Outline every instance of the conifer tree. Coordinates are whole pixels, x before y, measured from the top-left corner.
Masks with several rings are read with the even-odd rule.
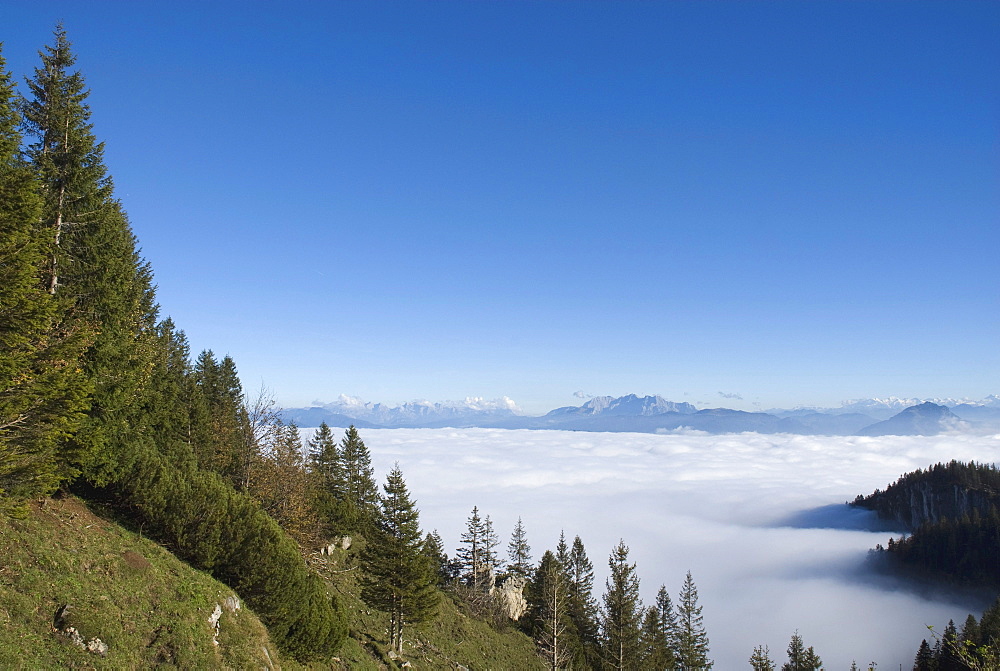
[[[531,636],[535,640],[541,654],[546,661],[547,667],[552,670],[568,668],[578,645],[569,612],[569,587],[564,568],[551,551],[546,551],[533,575],[526,594],[529,607],[526,620]]]
[[[444,549],[443,541],[437,530],[435,530],[426,534],[423,547],[424,554],[428,557],[434,572],[437,577],[437,582],[439,587],[443,587],[452,581],[454,577],[448,556]]]
[[[787,651],[789,661],[782,666],[782,671],[820,671],[822,668],[822,662],[812,647],[806,648],[801,636],[796,630],[791,639]]]
[[[594,569],[593,564],[587,555],[584,545],[579,535],[576,535],[569,553],[567,573],[569,581],[570,599],[570,615],[581,643],[584,659],[575,661],[575,666],[598,666],[600,635],[598,620],[598,606],[593,594]]]
[[[485,550],[485,525],[478,511],[478,507],[474,506],[466,525],[466,530],[462,533],[460,542],[463,546],[456,550],[456,558],[461,570],[461,576],[466,585],[476,591],[487,589],[486,578],[488,571],[488,565]]]
[[[639,640],[642,612],[641,602],[639,596],[639,582],[635,565],[628,562],[628,547],[621,540],[609,557],[610,574],[606,582],[606,589],[603,599],[601,627],[603,638],[602,646],[605,664],[612,669],[636,669],[640,656]]]
[[[103,143],[98,143],[93,133],[84,81],[79,72],[71,71],[75,61],[65,30],[60,25],[55,32],[55,43],[40,53],[42,64],[27,81],[31,97],[22,103],[25,130],[37,141],[29,145],[26,152],[39,182],[42,199],[41,226],[48,238],[44,284],[50,294],[59,296],[64,317],[72,314],[85,319],[97,332],[83,359],[82,368],[93,387],[90,411],[72,440],[62,445],[61,454],[67,476],[82,468],[91,481],[103,485],[123,476],[135,458],[136,427],[143,424],[136,415],[153,362],[156,314],[150,267],[140,258],[129,222],[114,196],[112,183],[103,162]]]
[[[640,668],[649,669],[674,669],[674,657],[667,638],[660,624],[660,616],[656,607],[651,606],[645,610],[640,635]]]
[[[569,546],[566,541],[564,530],[561,530],[559,540],[557,544],[555,555],[558,561],[565,567],[569,566],[570,560],[570,551]]]
[[[690,571],[688,571],[678,599],[677,610],[677,620],[676,657],[681,668],[688,669],[710,669],[714,663],[708,658],[709,650],[709,641],[703,625],[702,607],[698,603],[698,593]]]
[[[483,521],[483,554],[487,569],[487,572],[495,577],[502,568],[503,563],[498,554],[497,549],[501,543],[497,534],[490,516],[487,514]],[[486,585],[487,590],[494,585],[491,583]]]
[[[931,647],[925,638],[921,643],[914,661],[913,671],[935,671],[936,665],[933,652]]]
[[[91,336],[83,324],[70,318],[39,280],[46,260],[47,237],[37,226],[42,211],[37,182],[19,156],[20,134],[16,131],[20,121],[11,78],[0,52],[0,498],[0,511],[21,512],[20,499],[49,493],[61,477],[55,449],[76,429],[87,406],[88,382],[79,369],[79,359]]]
[[[378,494],[369,452],[353,424],[346,431],[340,446],[341,462],[343,466],[344,494],[349,511],[344,521],[348,526],[362,530],[369,524],[375,512],[378,500]]]
[[[141,413],[158,452],[182,469],[197,469],[196,453],[192,441],[193,402],[199,397],[190,374],[189,348],[184,333],[176,328],[171,319],[164,319],[155,329],[156,337],[153,364]]]
[[[214,471],[225,477],[233,486],[245,492],[249,485],[249,467],[244,475],[238,462],[244,440],[244,431],[241,425],[241,411],[244,400],[242,389],[231,358],[224,368],[216,359],[211,349],[200,352],[194,366],[194,376],[207,410],[210,430],[206,437],[210,441],[209,445],[200,446],[198,453],[201,467]]]
[[[309,441],[309,460],[310,468],[317,478],[321,489],[335,496],[343,496],[343,470],[341,462],[341,455],[336,441],[330,428],[326,423],[322,422],[316,433]]]
[[[531,560],[530,547],[527,542],[526,534],[521,517],[519,516],[508,546],[508,555],[509,559],[508,570],[511,575],[515,575],[525,579],[529,578],[532,569]]]
[[[361,578],[363,600],[371,606],[388,613],[390,617],[389,646],[398,653],[403,653],[403,632],[405,624],[423,622],[434,615],[438,603],[437,580],[424,547],[418,521],[418,512],[410,496],[397,463],[387,478],[376,519],[376,533],[363,552],[362,559],[365,572]]]
[[[768,646],[762,645],[754,648],[753,652],[749,660],[749,662],[753,671],[775,671],[776,667],[775,662],[770,658]]]

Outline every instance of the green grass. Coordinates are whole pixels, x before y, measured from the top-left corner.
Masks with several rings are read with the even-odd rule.
[[[543,669],[547,666],[536,653],[533,642],[510,623],[495,626],[468,613],[460,601],[446,594],[442,596],[437,616],[432,621],[404,628],[404,650],[401,660],[392,660],[389,655],[387,638],[388,620],[386,615],[367,606],[360,598],[358,556],[365,540],[356,538],[351,550],[328,556],[311,558],[310,563],[327,581],[333,593],[337,594],[346,608],[350,625],[349,638],[339,652],[332,668],[362,671],[399,668],[403,662],[409,662],[413,669],[457,669],[461,666],[472,671],[491,670],[495,671]],[[315,665],[315,669],[332,667]]]
[[[220,604],[234,592],[205,574],[195,570],[158,545],[93,514],[80,500],[71,497],[32,504],[27,518],[20,520],[0,519],[0,668],[27,669],[70,668],[137,669],[155,666],[190,669],[227,668],[237,669],[277,667],[280,659],[261,622],[244,606],[234,613],[224,610],[220,623],[219,645],[215,645],[208,619],[216,603]],[[52,625],[58,608],[68,603],[66,621],[86,639],[98,637],[110,647],[104,658],[76,647]]]
[[[223,612],[217,646],[208,619],[216,603],[222,604],[232,590],[176,558],[163,547],[93,513],[79,498],[67,497],[33,503],[25,520],[0,519],[0,669],[94,668],[115,669],[175,668],[182,669],[256,669],[373,671],[399,668],[408,661],[413,669],[525,670],[545,668],[530,639],[510,624],[492,625],[468,612],[459,600],[443,594],[436,619],[404,630],[404,653],[401,659],[392,659],[388,652],[386,615],[360,601],[358,554],[365,541],[357,538],[352,548],[329,557],[311,556],[308,563],[326,580],[330,593],[338,595],[347,612],[351,635],[332,659],[304,666],[280,657],[261,622],[245,605],[235,613]],[[105,658],[76,647],[52,626],[58,608],[69,604],[67,620],[86,639],[98,637],[110,647]]]

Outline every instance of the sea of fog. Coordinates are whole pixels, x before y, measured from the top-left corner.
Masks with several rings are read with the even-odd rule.
[[[662,583],[675,598],[689,569],[697,585],[715,668],[722,670],[744,668],[755,645],[767,644],[780,666],[791,634],[797,629],[807,645],[813,645],[828,669],[848,669],[853,659],[860,665],[875,660],[881,669],[911,668],[920,639],[929,637],[928,624],[940,631],[951,618],[960,624],[971,610],[979,614],[983,606],[973,595],[927,593],[878,576],[866,566],[866,551],[892,534],[873,530],[872,518],[840,504],[884,486],[909,471],[950,459],[1000,462],[1000,436],[857,437],[739,434],[730,435],[598,433],[559,431],[477,429],[385,429],[361,431],[380,481],[397,461],[418,505],[424,530],[438,529],[452,555],[473,506],[490,515],[505,547],[519,515],[523,519],[534,560],[556,545],[561,529],[569,541],[579,534],[595,567],[595,598],[603,594],[609,552],[623,538],[637,567],[644,602],[650,603]]]

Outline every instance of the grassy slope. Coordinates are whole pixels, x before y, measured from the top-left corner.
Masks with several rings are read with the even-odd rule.
[[[530,639],[510,625],[495,628],[483,620],[470,616],[448,596],[442,596],[437,617],[430,622],[404,629],[404,653],[401,659],[394,662],[387,655],[388,616],[366,606],[359,597],[357,560],[364,539],[357,539],[349,551],[339,551],[331,556],[311,556],[310,563],[328,582],[347,609],[350,626],[349,638],[339,652],[333,669],[368,670],[398,668],[402,662],[409,662],[413,669],[458,669],[461,665],[470,671],[485,670],[525,670],[546,668]],[[330,668],[325,665],[317,665],[313,668]]]
[[[156,544],[93,514],[79,499],[69,498],[32,503],[29,515],[23,520],[0,519],[0,668],[147,668],[153,665],[182,668],[277,668],[279,658],[262,624],[245,606],[233,613],[224,610],[220,624],[219,646],[215,646],[208,618],[217,603],[221,603],[234,592],[205,574],[195,570]],[[110,646],[104,658],[74,646],[53,627],[55,613],[64,604],[69,604],[67,623],[76,627],[85,639],[98,637]]]
[[[92,513],[80,500],[71,497],[32,504],[27,518],[19,520],[0,519],[0,668],[26,669],[55,668],[135,669],[152,667],[257,669],[270,668],[300,669],[294,661],[281,660],[260,621],[244,605],[237,613],[222,612],[218,647],[213,644],[208,618],[214,607],[234,592],[204,573],[191,568],[158,545]],[[386,653],[387,616],[366,606],[359,598],[357,557],[362,539],[350,549],[329,557],[311,556],[310,562],[347,607],[351,636],[331,662],[311,664],[310,669],[391,669],[408,660],[414,669],[541,669],[545,667],[529,638],[509,626],[494,627],[468,614],[450,598],[443,596],[437,619],[406,630],[403,660],[392,661]],[[76,627],[86,640],[97,636],[110,646],[107,656],[103,658],[74,646],[53,627],[54,616],[61,605],[69,604],[68,624]]]

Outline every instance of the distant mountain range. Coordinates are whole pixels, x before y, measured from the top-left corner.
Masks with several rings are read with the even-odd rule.
[[[367,402],[343,395],[336,402],[305,408],[283,410],[284,418],[306,428],[325,422],[332,427],[385,428],[464,428],[551,429],[611,432],[662,432],[699,431],[713,434],[747,432],[813,435],[934,435],[940,433],[997,430],[1000,426],[1000,397],[992,395],[979,402],[949,399],[930,401],[897,398],[856,400],[844,403],[839,409],[804,408],[750,412],[724,408],[698,409],[689,403],[669,401],[659,396],[638,396],[631,394],[621,397],[602,396],[592,398],[582,405],[557,408],[542,416],[525,416],[512,399],[505,397],[498,399],[468,398],[463,401],[436,403],[417,401],[396,406]]]

